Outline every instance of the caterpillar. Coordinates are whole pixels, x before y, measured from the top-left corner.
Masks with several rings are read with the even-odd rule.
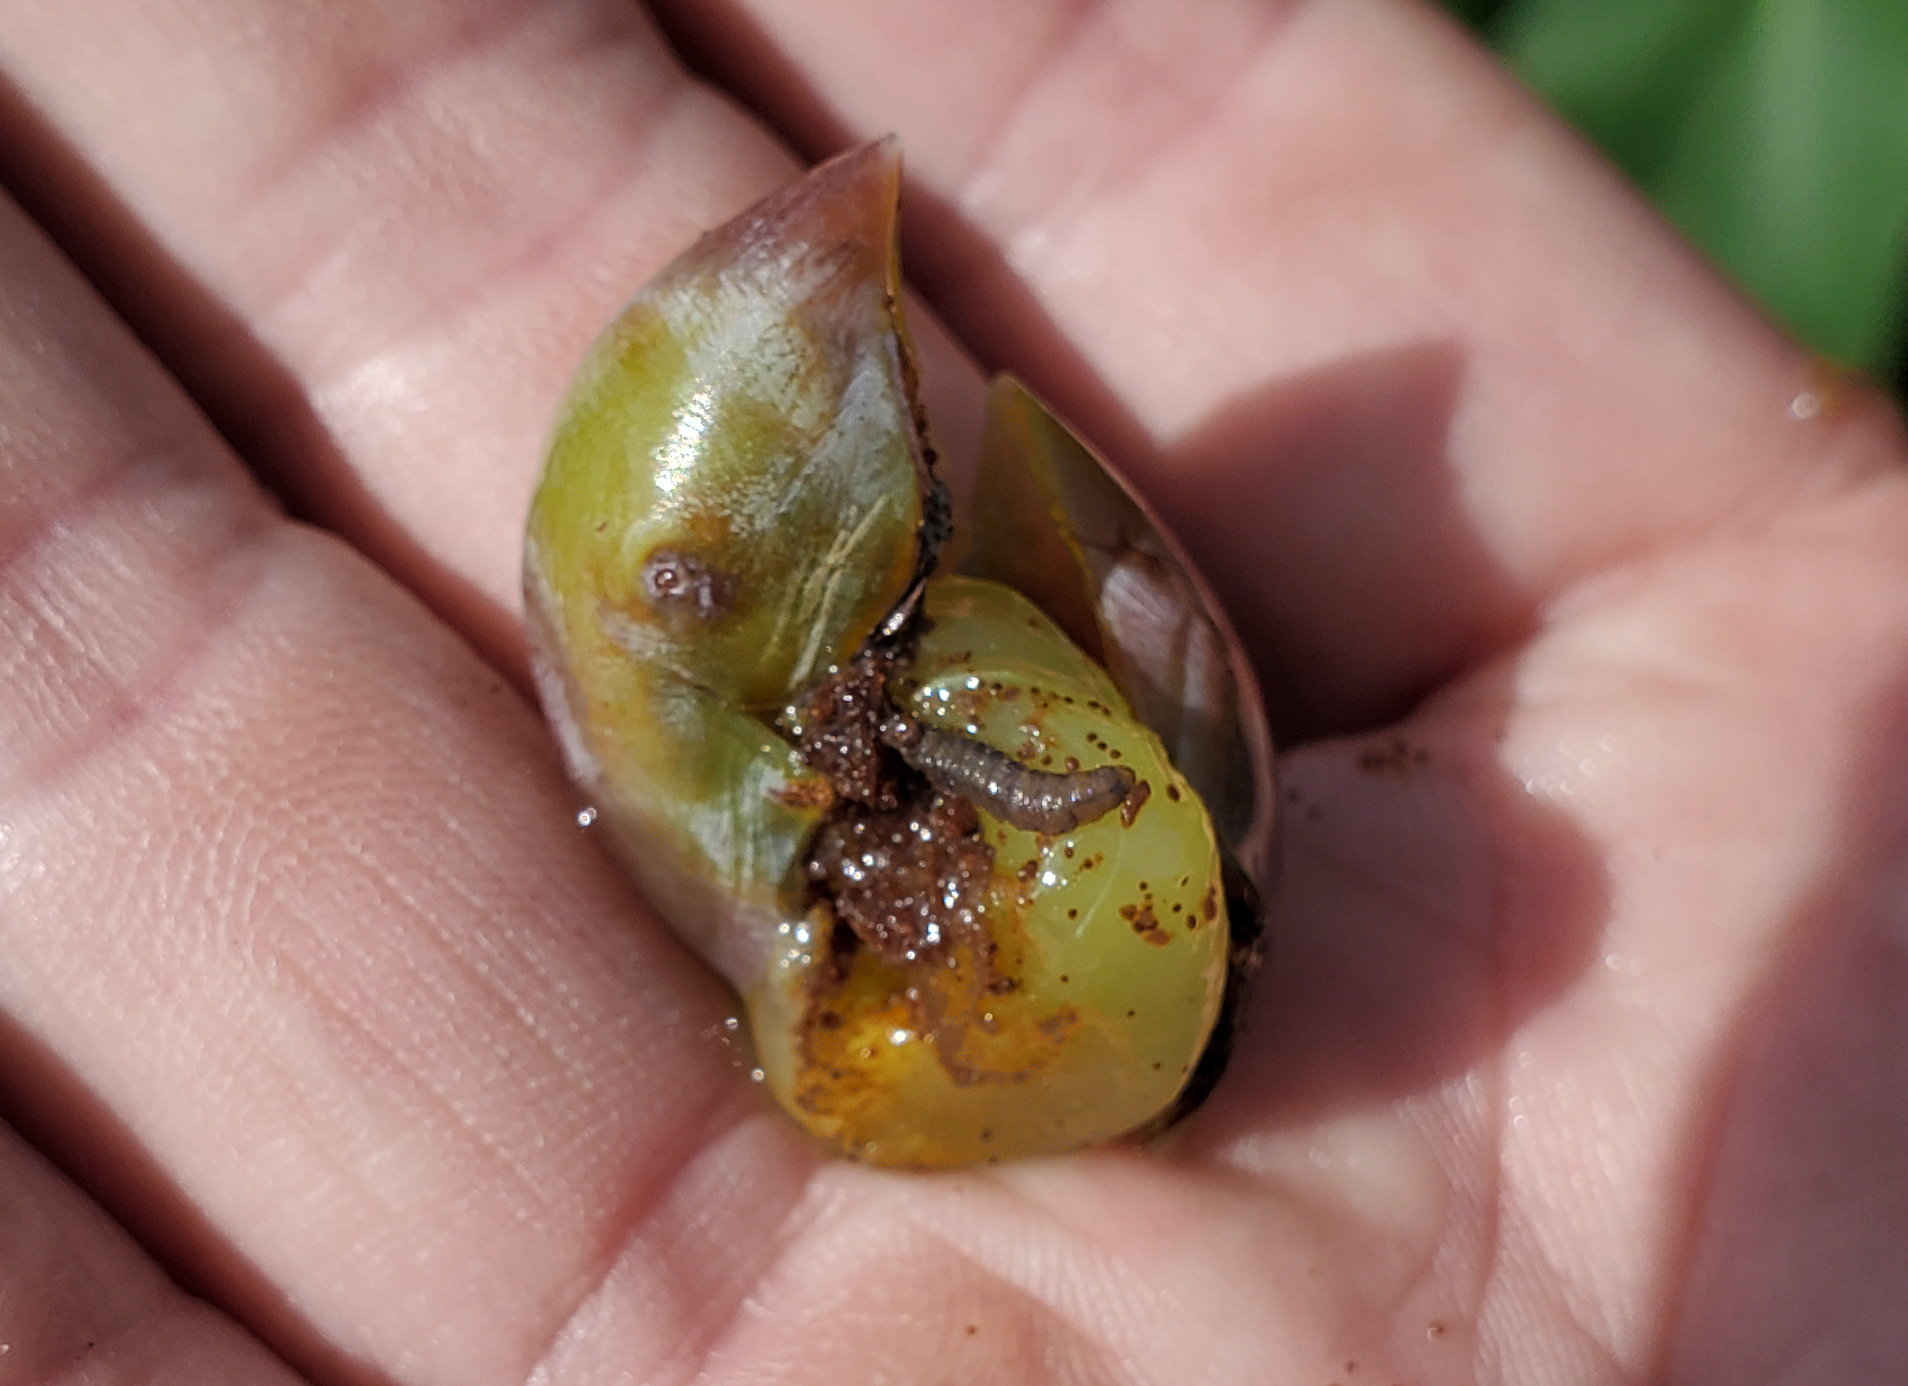
[[[898,712],[883,720],[880,738],[942,793],[961,795],[995,818],[1023,830],[1051,834],[1064,833],[1095,820],[1122,803],[1135,788],[1136,776],[1128,767],[1110,765],[1065,772],[1052,772],[1021,764],[1008,754],[980,740],[922,725]]]

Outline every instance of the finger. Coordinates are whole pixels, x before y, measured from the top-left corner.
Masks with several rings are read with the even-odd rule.
[[[911,273],[981,358],[1021,371],[1150,485],[1216,575],[1261,656],[1269,692],[1292,728],[1354,727],[1409,703],[1438,679],[1527,630],[1548,602],[1578,579],[1723,524],[1752,525],[1793,498],[1892,456],[1890,427],[1851,407],[1833,424],[1791,417],[1791,402],[1810,387],[1810,363],[1727,290],[1587,153],[1429,8],[1383,0],[1179,5],[1138,0],[1090,6],[1009,0],[951,9],[875,0],[664,2],[657,7],[697,64],[734,86],[813,151],[895,127],[930,208],[913,220]]]
[[[0,1376],[10,1382],[98,1379],[172,1383],[292,1383],[294,1375],[230,1321],[175,1286],[110,1219],[8,1131],[0,1127],[0,1354]]]
[[[8,632],[0,705],[0,1102],[188,1279],[301,1364],[339,1379],[519,1381],[611,1263],[637,1300],[627,1318],[653,1355],[677,1353],[696,1322],[724,1314],[786,1204],[801,1161],[766,1159],[780,1138],[723,1042],[727,1002],[699,966],[644,919],[579,832],[535,716],[468,648],[345,546],[280,518],[179,394],[13,207],[0,210],[0,622]],[[706,1179],[740,1192],[733,1203],[704,1207]]]
[[[1908,517],[1906,476],[1824,515],[1782,523],[1767,541],[1711,544],[1701,557],[1662,561],[1483,676],[1436,697],[1393,732],[1302,747],[1284,763],[1286,867],[1273,910],[1271,969],[1245,1033],[1277,1068],[1239,1073],[1216,1095],[1206,1136],[1253,1149],[1268,1102],[1280,1130],[1373,1098],[1399,1104],[1478,1162],[1449,1188],[1447,1264],[1480,1268],[1479,1332],[1516,1380],[1542,1372],[1531,1356],[1598,1326],[1580,1349],[1643,1374],[1668,1333],[1687,1362],[1769,1362],[1804,1337],[1834,1362],[1890,1336],[1823,1305],[1869,1305],[1902,1292],[1901,1276],[1877,1273],[1879,1231],[1869,1214],[1908,1124],[1908,1103],[1870,1078],[1908,1057],[1893,958],[1900,950],[1902,692],[1908,673],[1908,571],[1897,536]],[[1743,1259],[1779,1229],[1784,1246],[1809,1246],[1809,1270]],[[1708,1185],[1710,1151],[1727,1150],[1728,1192]],[[1826,1186],[1792,1204],[1779,1192],[1827,1170]],[[1663,1290],[1698,1264],[1704,1273],[1680,1303]],[[1827,1152],[1832,1134],[1872,1133]],[[1861,1044],[1867,1065],[1834,1059]]]
[[[518,569],[523,513],[557,399],[588,342],[640,282],[699,234],[794,173],[796,162],[735,107],[686,78],[632,6],[607,0],[314,4],[179,0],[130,8],[100,0],[63,7],[0,2],[0,61],[15,91],[0,168],[253,463],[306,515],[348,536],[514,669],[519,668]],[[925,318],[917,335],[929,395],[956,393],[941,443],[958,454],[978,382]]]

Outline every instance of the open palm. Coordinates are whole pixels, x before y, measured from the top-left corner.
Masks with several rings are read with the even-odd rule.
[[[1396,0],[968,0],[671,0],[651,20],[620,0],[0,0],[0,443],[0,1109],[21,1136],[0,1138],[0,1380],[436,1382],[1802,1383],[1898,1380],[1908,1365],[1908,469],[1893,415],[1767,328],[1442,20]],[[626,294],[681,246],[823,152],[891,128],[909,156],[906,253],[928,314],[915,315],[942,444],[960,453],[982,363],[1019,371],[1136,476],[1199,554],[1254,649],[1282,741],[1283,877],[1239,1055],[1215,1097],[1166,1142],[942,1176],[872,1171],[823,1157],[751,1088],[716,984],[644,911],[583,833],[524,685],[516,590],[520,525],[544,430],[570,368]]]

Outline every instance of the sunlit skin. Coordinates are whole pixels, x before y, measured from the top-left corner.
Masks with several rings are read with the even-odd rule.
[[[0,1376],[189,1383],[984,1382],[1885,1383],[1907,1362],[1908,1005],[1908,465],[1893,412],[1858,388],[1823,410],[1791,410],[1821,375],[1440,18],[1390,0],[673,4],[666,39],[627,3],[0,0],[0,174],[17,201],[0,214],[0,1011]],[[647,909],[575,814],[519,645],[520,531],[553,408],[593,334],[676,251],[819,156],[893,128],[908,149],[914,325],[933,416],[973,419],[980,370],[1010,364],[1159,500],[1241,625],[1277,718],[1285,835],[1267,959],[1227,1081],[1167,1142],[926,1177],[825,1157],[766,1102],[728,1042],[729,994]]]

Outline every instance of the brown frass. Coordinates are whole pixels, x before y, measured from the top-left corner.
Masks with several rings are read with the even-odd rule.
[[[829,779],[839,800],[809,846],[804,868],[811,890],[860,944],[887,962],[906,963],[966,940],[984,957],[992,950],[977,914],[993,864],[994,850],[981,839],[979,816],[965,799],[941,794],[880,740],[879,725],[894,712],[885,684],[906,655],[889,645],[868,649],[802,696],[785,725],[809,763]],[[848,942],[837,929],[837,945]]]
[[[992,848],[980,839],[978,814],[966,800],[930,793],[925,803],[917,800],[887,811],[847,807],[823,825],[810,849],[806,865],[810,881],[831,903],[836,919],[885,962],[906,963],[959,941],[982,942],[986,936],[977,916],[995,857]]]
[[[902,658],[895,650],[879,648],[863,653],[808,691],[795,705],[784,729],[794,738],[808,764],[828,779],[839,797],[876,809],[894,809],[900,804],[894,764],[882,751],[877,731],[890,706],[884,685]]]
[[[1144,802],[1146,787],[1125,767],[1040,771],[979,740],[923,726],[896,708],[886,689],[889,679],[909,661],[905,641],[873,645],[804,694],[783,721],[808,763],[827,778],[838,800],[811,842],[804,864],[811,890],[860,943],[886,962],[905,963],[964,942],[986,959],[993,950],[980,913],[995,854],[982,836],[978,807],[1017,829],[1062,834],[1119,806],[1130,816]]]

